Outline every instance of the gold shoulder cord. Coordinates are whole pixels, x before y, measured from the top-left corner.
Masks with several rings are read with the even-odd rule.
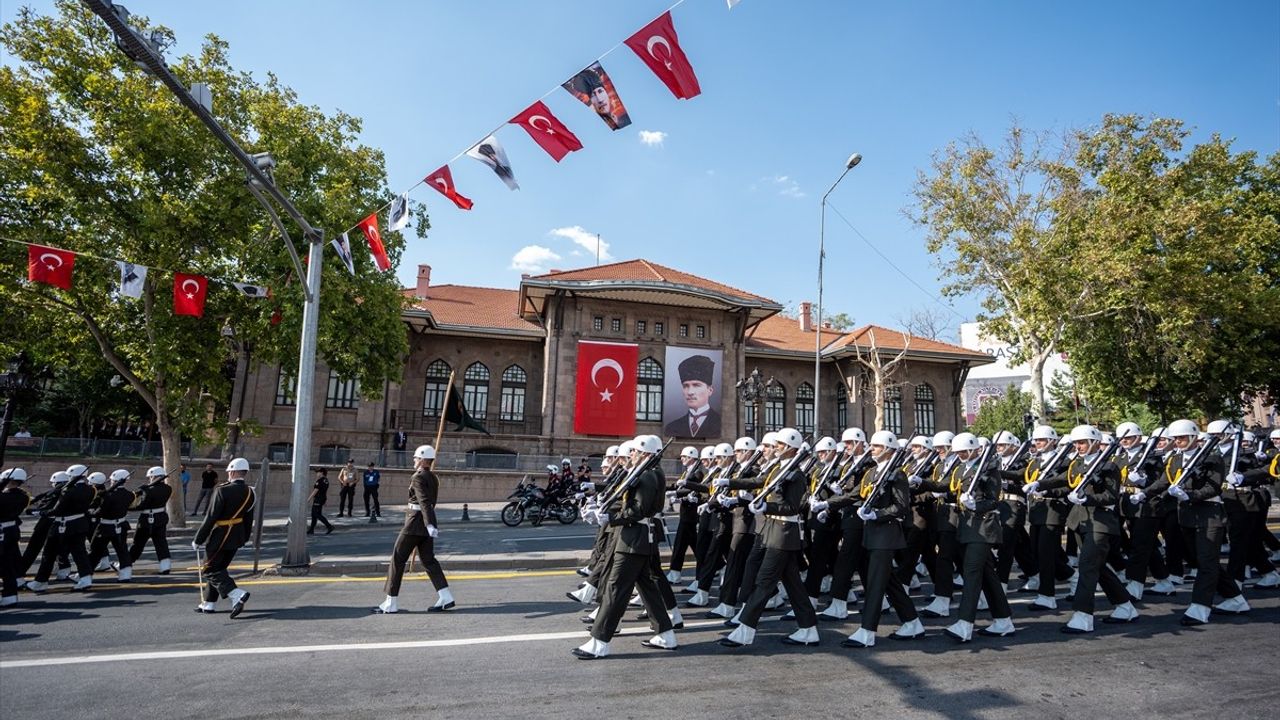
[[[1166,477],[1169,481],[1171,487],[1178,486],[1183,478],[1183,471],[1181,467],[1177,470],[1176,474],[1170,472],[1170,468],[1173,462],[1174,456],[1172,453],[1166,462],[1165,471]]]
[[[1073,459],[1069,465],[1067,475],[1069,489],[1070,488],[1074,490],[1079,486],[1083,479],[1083,472],[1079,475],[1074,475],[1074,468],[1076,463],[1076,459]]]

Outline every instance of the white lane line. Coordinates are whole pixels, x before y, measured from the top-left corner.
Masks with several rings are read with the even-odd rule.
[[[583,539],[596,537],[594,534],[592,535],[551,536],[543,537],[512,538],[502,539],[501,542],[508,543],[561,540],[570,539]]]
[[[231,656],[412,649],[451,647],[539,641],[586,639],[589,633],[585,629],[580,631],[437,640],[365,643],[211,649],[70,656],[21,660],[0,661],[0,670],[82,664],[199,658]],[[722,626],[722,621],[685,621],[685,630]],[[617,635],[641,635],[653,632],[649,627],[633,627],[620,630]]]

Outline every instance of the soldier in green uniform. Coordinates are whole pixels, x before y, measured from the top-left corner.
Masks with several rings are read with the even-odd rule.
[[[206,614],[215,612],[215,604],[220,597],[232,601],[230,617],[235,618],[241,614],[250,595],[247,591],[238,588],[228,569],[237,552],[249,539],[253,511],[256,500],[255,492],[244,482],[249,470],[249,464],[245,458],[235,458],[227,465],[227,479],[214,489],[210,506],[192,541],[192,548],[199,551],[202,545],[206,551],[202,572],[205,583],[202,603],[195,608],[196,612]]]
[[[385,586],[386,597],[383,603],[373,610],[377,613],[390,614],[398,612],[398,596],[406,565],[415,549],[437,594],[437,599],[427,612],[442,612],[455,608],[455,602],[443,571],[434,554],[434,540],[439,533],[435,506],[438,498],[439,481],[432,471],[436,451],[430,444],[417,447],[414,453],[415,472],[411,478],[405,522],[396,540]]]

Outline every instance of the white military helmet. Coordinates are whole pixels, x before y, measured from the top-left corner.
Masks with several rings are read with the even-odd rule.
[[[748,436],[738,438],[734,443],[732,448],[736,451],[747,451],[749,452],[757,450],[757,444],[755,440]]]
[[[733,446],[728,443],[720,443],[715,446],[713,452],[715,458],[721,458],[732,457],[734,451]]]
[[[1053,427],[1046,425],[1039,425],[1034,428],[1032,435],[1032,440],[1047,440],[1056,441],[1060,438],[1057,432]]]
[[[146,475],[148,479],[162,478],[167,476],[167,473],[162,466],[153,466],[147,470]]]
[[[1209,435],[1226,433],[1231,431],[1231,425],[1230,421],[1223,419],[1219,419],[1210,422],[1206,430]]]
[[[697,448],[692,446],[687,446],[682,449],[680,456],[682,458],[698,458],[699,452]]]
[[[66,472],[72,479],[86,475],[88,472],[87,466],[80,464],[74,464],[67,468]]]
[[[841,438],[841,442],[858,442],[865,443],[867,439],[863,429],[852,427],[843,431]]]
[[[1269,435],[1269,439],[1274,440],[1280,440],[1280,427],[1271,431]]]
[[[250,468],[248,461],[244,458],[235,458],[230,461],[226,469],[227,473],[242,471],[247,472]],[[419,457],[418,453],[423,448],[419,448],[418,452],[415,452],[415,457]],[[426,448],[430,446],[422,446]]]
[[[932,447],[936,448],[941,447],[951,447],[954,439],[956,435],[949,431],[942,431],[937,433],[932,437],[931,442]]]
[[[994,440],[995,444],[1000,445],[1019,445],[1020,441],[1018,437],[1007,431],[1002,430],[995,435]]]
[[[1247,444],[1256,444],[1257,440],[1256,434],[1251,431],[1245,430],[1242,434],[1242,443]]]
[[[606,458],[614,458],[620,456],[620,449],[618,445],[612,445],[607,448],[605,455]]]
[[[837,444],[833,437],[825,436],[819,440],[815,446],[815,451],[819,452],[837,450]]]
[[[1209,439],[1209,433],[1202,431],[1198,433],[1198,437],[1199,441],[1203,442]]]
[[[783,428],[776,432],[775,444],[783,444],[795,449],[799,449],[804,442],[803,437],[797,429],[793,428]]]
[[[11,468],[3,471],[0,475],[0,480],[7,480],[11,482],[25,482],[27,479],[27,472],[22,468]]]
[[[927,449],[931,449],[932,445],[931,439],[929,437],[922,435],[917,435],[912,438],[909,444],[911,446],[918,446]]]
[[[1134,437],[1141,438],[1142,434],[1142,430],[1138,424],[1133,422],[1123,422],[1115,429],[1115,437],[1118,439],[1124,439],[1130,437]]]
[[[1095,427],[1090,425],[1077,425],[1070,433],[1069,440],[1072,442],[1084,441],[1089,442],[1101,442],[1103,439],[1102,433]]]
[[[896,447],[897,441],[896,435],[892,432],[885,430],[881,430],[872,434],[869,445],[877,445],[885,447]]]
[[[633,440],[626,440],[619,445],[619,456],[629,456],[632,451],[637,447]]]
[[[1164,435],[1171,438],[1186,436],[1198,437],[1200,432],[1198,426],[1193,421],[1186,419],[1178,419],[1169,424],[1165,430]]]
[[[1157,426],[1151,433],[1151,437],[1159,439],[1168,437],[1165,426]]]
[[[772,445],[776,443],[777,437],[777,432],[773,431],[765,433],[761,440],[760,445]]]
[[[800,448],[801,451],[807,453],[813,449],[807,441],[803,441]]]
[[[1102,445],[1111,445],[1115,443],[1116,439],[1114,435],[1110,433],[1104,432],[1102,435]]]
[[[639,452],[650,454],[655,454],[661,451],[662,447],[661,440],[656,436],[652,435],[644,435],[639,438],[637,443]]]
[[[978,444],[980,448],[984,448],[991,444],[990,439],[984,436],[978,436]]]
[[[436,452],[434,447],[430,445],[421,445],[416,448],[414,454],[414,458],[428,460],[435,459],[436,455]]]
[[[709,460],[714,459],[715,446],[707,446],[703,447],[700,453],[700,458],[703,460]]]
[[[978,449],[979,445],[977,436],[972,433],[966,432],[962,432],[953,437],[950,444],[951,450],[955,452],[974,450]]]
[[[55,485],[68,482],[71,480],[71,476],[64,471],[57,471],[52,474],[49,482]]]
[[[547,471],[551,473],[557,473],[559,470],[557,466],[553,464],[548,464],[546,467]]]
[[[94,485],[104,485],[107,481],[107,476],[101,472],[94,472],[89,474],[88,479],[89,484]]]
[[[128,480],[131,475],[129,471],[125,469],[118,469],[112,472],[110,478],[113,482],[122,483]]]
[[[899,438],[896,442],[897,447],[900,449],[905,449],[907,446],[907,442],[908,442],[906,438]]]

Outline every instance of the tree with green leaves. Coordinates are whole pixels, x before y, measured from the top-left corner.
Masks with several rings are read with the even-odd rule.
[[[37,346],[100,356],[154,412],[167,469],[178,467],[181,435],[197,436],[226,423],[211,412],[212,399],[230,394],[223,364],[230,353],[220,330],[229,324],[239,340],[253,342],[255,358],[290,369],[297,364],[303,288],[266,213],[246,188],[246,174],[220,144],[169,92],[118,51],[106,26],[74,0],[59,0],[56,17],[41,16],[27,7],[0,30],[0,42],[12,59],[0,71],[0,239],[0,295],[2,312],[30,320],[44,338]],[[208,83],[217,120],[251,152],[270,152],[276,161],[275,182],[316,226],[343,229],[388,198],[382,153],[357,143],[361,121],[341,111],[329,115],[303,103],[272,74],[260,81],[229,66],[226,44],[210,34],[196,55],[170,60],[173,73],[185,83]],[[358,379],[370,395],[401,374],[408,341],[400,315],[405,301],[394,273],[380,273],[358,253],[354,278],[340,262],[325,263],[317,348],[324,363],[341,376]],[[13,240],[80,252],[69,291],[26,281],[27,248]],[[203,318],[174,316],[172,285],[175,270],[211,277]],[[149,267],[139,300],[119,296],[117,258]],[[245,298],[227,280],[269,286],[271,298]],[[0,353],[23,349],[32,332],[0,337]],[[400,234],[383,235],[394,266],[405,246]],[[184,521],[179,492],[168,508],[177,523]],[[424,235],[429,224],[419,207],[418,232]],[[145,17],[129,21],[145,27]]]
[[[1024,440],[1026,416],[1032,412],[1033,398],[1030,394],[1013,385],[1009,385],[1002,397],[982,404],[974,420],[969,426],[969,431],[977,435],[992,438],[1001,431],[1008,431]]]

